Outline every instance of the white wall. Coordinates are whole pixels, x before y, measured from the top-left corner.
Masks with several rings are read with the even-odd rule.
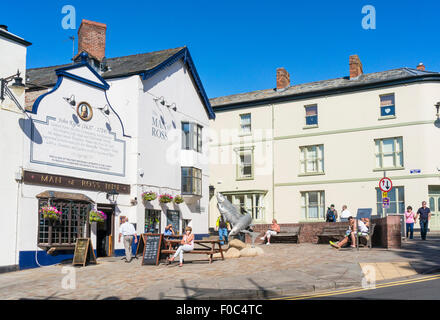
[[[16,255],[17,226],[18,203],[17,196],[20,190],[20,186],[15,180],[15,173],[20,171],[20,167],[22,164],[22,152],[23,148],[22,141],[16,138],[21,137],[21,131],[19,122],[23,117],[21,112],[8,97],[2,102],[0,101],[0,143],[0,200],[2,204],[0,212],[2,218],[2,222],[0,226],[0,242],[2,245],[0,256],[0,267],[18,265],[18,258]],[[26,62],[26,47],[22,45],[0,36],[0,78],[8,77],[16,73],[18,68],[21,73],[21,77],[25,80]],[[11,89],[22,106],[24,106],[24,90],[19,90]]]

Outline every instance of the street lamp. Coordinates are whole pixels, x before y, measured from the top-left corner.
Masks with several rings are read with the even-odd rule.
[[[113,190],[107,193],[106,196],[106,197],[110,202],[115,203],[116,203],[117,198],[119,194],[114,188]]]

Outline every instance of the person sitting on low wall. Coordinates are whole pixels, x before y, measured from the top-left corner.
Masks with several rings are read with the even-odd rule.
[[[355,236],[356,229],[355,220],[351,215],[350,217],[348,217],[349,224],[349,228],[346,232],[345,237],[341,240],[339,242],[335,243],[332,241],[329,242],[331,246],[337,249],[339,249],[347,244],[351,237],[351,247],[354,248],[356,243]]]

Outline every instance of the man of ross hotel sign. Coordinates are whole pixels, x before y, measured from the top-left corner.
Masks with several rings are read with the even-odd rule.
[[[126,135],[120,118],[111,106],[107,98],[106,91],[110,86],[84,61],[83,63],[57,70],[58,81],[55,87],[49,92],[41,96],[35,101],[31,114],[30,129],[30,162],[46,166],[52,166],[116,176],[125,176],[126,148]]]

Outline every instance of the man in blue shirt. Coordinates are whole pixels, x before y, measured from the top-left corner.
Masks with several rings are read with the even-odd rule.
[[[417,214],[415,219],[417,220],[419,218],[420,229],[421,231],[421,236],[422,240],[426,240],[426,236],[428,229],[428,224],[431,217],[431,213],[430,209],[426,205],[426,201],[422,201],[422,207],[418,209]]]

